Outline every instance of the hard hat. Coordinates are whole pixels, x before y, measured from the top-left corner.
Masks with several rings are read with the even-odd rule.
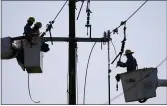
[[[43,27],[42,26],[42,23],[40,22],[36,22],[35,25],[39,28]]]
[[[135,53],[128,49],[126,50],[124,55],[131,54]]]
[[[34,17],[29,17],[28,21],[32,22],[33,24],[35,20],[35,18]]]

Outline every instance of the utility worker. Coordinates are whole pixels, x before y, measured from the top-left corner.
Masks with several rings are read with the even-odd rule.
[[[125,52],[125,54],[124,54],[127,58],[127,59],[126,63],[124,63],[120,61],[117,62],[117,66],[122,67],[126,67],[127,68],[127,72],[131,72],[136,70],[137,69],[138,69],[137,61],[136,60],[132,55],[134,52],[130,51],[132,50],[127,49]],[[120,74],[117,74],[115,78],[116,78],[117,82],[121,81],[120,80]],[[143,103],[147,101],[147,99],[145,98],[137,101],[141,102],[139,103]],[[129,79],[130,82],[134,82],[134,80],[133,79]]]
[[[41,22],[37,22],[33,25],[35,26],[32,28],[32,36],[39,36],[40,35],[40,31],[38,30],[42,27],[42,23]],[[49,45],[47,43],[43,42],[42,41],[41,47],[41,51],[46,52],[47,52],[51,49],[49,49]]]
[[[35,26],[32,28],[30,35],[31,33],[31,36],[29,36],[29,41],[30,39],[29,43],[31,44],[31,48],[33,43],[32,41],[32,37],[35,37],[40,35],[40,31],[39,30],[42,26],[41,22],[37,22],[33,25]]]
[[[27,23],[24,28],[24,32],[25,36],[29,36],[32,30],[31,26],[32,26],[35,21],[35,18],[33,17],[29,17],[27,21]]]
[[[32,33],[30,33],[34,36],[39,36],[40,35],[40,31],[38,30],[42,27],[42,23],[41,22],[37,22],[33,25],[35,26],[32,28]]]
[[[120,61],[117,62],[117,66],[122,67],[127,67],[127,72],[131,72],[136,70],[138,67],[136,59],[131,55],[135,52],[130,51],[132,50],[127,49],[125,52],[125,54],[124,54],[127,58],[127,59],[126,63],[124,63]],[[120,81],[120,75],[118,74],[117,73],[116,77],[115,77],[118,82]]]
[[[27,23],[24,28],[24,33],[23,33],[25,36],[28,42],[31,42],[32,38],[31,36],[32,30],[31,26],[32,26],[35,21],[35,18],[33,17],[29,17],[27,21]]]
[[[137,69],[138,66],[137,63],[136,59],[131,55],[135,52],[130,52],[132,51],[128,49],[124,52],[126,53],[124,54],[127,58],[127,59],[126,63],[124,63],[120,61],[118,61],[117,66],[123,67],[127,67],[127,72],[131,72]]]

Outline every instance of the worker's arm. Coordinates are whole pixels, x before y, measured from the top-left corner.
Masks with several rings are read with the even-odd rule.
[[[120,61],[118,61],[117,66],[123,67],[127,67],[127,63],[128,62],[124,63]]]

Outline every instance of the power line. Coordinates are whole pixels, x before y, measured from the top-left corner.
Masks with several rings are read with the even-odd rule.
[[[53,21],[55,21],[58,16],[66,4],[68,0],[66,0],[66,1],[60,10],[57,14]]]
[[[161,63],[156,66],[157,67],[158,67],[162,65],[167,59],[167,56],[165,59],[160,62]]]
[[[46,35],[46,31],[47,33],[49,30],[50,36],[50,37],[52,45],[53,45],[52,35],[51,32],[52,27],[53,28],[52,24],[53,25],[56,19],[66,4],[68,0],[66,0],[66,1],[60,10],[57,14],[53,21],[49,21],[49,24],[46,25],[47,28],[46,28],[45,32],[42,33],[40,37],[42,37]]]
[[[118,28],[119,28],[127,22],[131,17],[135,15],[135,13],[137,13],[141,8],[142,6],[143,8],[144,4],[146,4],[148,0],[147,0],[134,12],[133,13],[133,14],[129,16],[126,20],[121,22],[122,23],[111,32],[115,33],[116,32],[117,33],[118,32]]]
[[[142,81],[153,72],[155,71],[152,71],[147,74],[145,76],[135,83],[129,88],[123,92],[116,96],[111,99],[110,102],[116,99],[122,95],[122,93],[123,95],[125,91],[126,92],[133,88],[135,85]],[[161,61],[156,67],[157,68],[161,66],[167,59],[167,57]],[[108,102],[107,101],[107,103],[108,103]],[[105,104],[106,104],[106,103],[105,102]]]
[[[141,9],[140,8],[144,6],[144,4],[149,0],[146,0],[134,13],[125,21],[127,21],[137,12]]]
[[[89,63],[90,58],[93,50],[96,43],[96,41],[92,47],[91,52],[90,52],[87,64],[86,72],[85,77],[84,90],[83,100],[83,104],[85,104],[85,97],[86,85],[87,74]]]
[[[82,3],[77,17],[77,21],[79,19],[80,13],[81,11],[85,0],[82,0]]]

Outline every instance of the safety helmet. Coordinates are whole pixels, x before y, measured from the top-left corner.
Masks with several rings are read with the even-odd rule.
[[[32,22],[33,24],[35,22],[35,18],[33,17],[29,17],[28,21]]]
[[[35,25],[39,28],[43,27],[42,26],[42,23],[40,22],[36,22]]]
[[[126,50],[124,55],[131,54],[135,53],[128,49]]]

